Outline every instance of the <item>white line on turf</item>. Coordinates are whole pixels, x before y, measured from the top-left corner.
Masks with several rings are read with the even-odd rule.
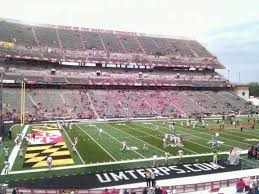
[[[128,133],[121,130],[120,129],[109,124],[104,123],[106,124],[104,125],[107,125],[115,129],[128,135],[146,144],[150,146],[155,148],[156,149],[157,149],[162,152],[164,153],[167,152],[161,149],[146,142]]]
[[[140,126],[140,127],[148,129],[159,132],[163,134],[167,134],[166,133],[158,130],[158,131],[151,128],[148,128],[143,125],[134,123],[133,124]],[[204,147],[207,149],[211,149],[212,148],[207,146],[191,141],[187,141],[190,142],[199,146]],[[189,151],[193,151],[184,147],[181,148],[185,149]],[[188,134],[183,132],[181,132],[181,133],[189,135],[189,132]],[[159,125],[152,124],[151,125],[157,126]]]
[[[102,132],[106,134],[109,136],[113,139],[121,144],[124,144],[116,138],[111,135],[105,131]],[[145,158],[145,156],[144,156],[135,150],[131,150],[133,151],[137,154],[143,158]],[[95,126],[94,126],[97,130],[99,128]]]
[[[128,126],[125,126],[139,132],[143,133],[147,135],[149,135],[155,138],[160,140],[162,143],[162,139],[158,137],[147,133],[136,129],[132,127]],[[190,151],[191,153],[198,154],[197,152],[193,151],[183,147],[181,147],[182,149]]]
[[[239,145],[240,143],[243,144],[247,145],[247,143],[246,143],[232,139],[231,139],[224,137],[220,136],[222,137],[219,138],[224,139],[234,142],[238,142]],[[178,126],[179,127],[183,129],[183,130],[194,131],[196,131],[190,128],[186,129],[188,128],[185,128]],[[197,133],[202,134],[209,135],[211,134],[204,132],[200,131]],[[223,144],[228,146],[231,147],[235,147],[237,146],[232,146],[228,144]],[[208,138],[204,138],[202,139],[206,139]],[[194,134],[193,136],[195,136]],[[202,138],[201,136],[200,138]]]
[[[8,159],[9,163],[9,169],[12,169],[13,166],[16,158],[18,154],[20,147],[22,143],[22,142],[18,144],[14,146],[14,147]],[[29,127],[29,125],[25,125],[25,126],[22,131],[21,133],[22,139],[24,138],[26,134]],[[4,168],[1,173],[1,175],[4,175]]]
[[[102,166],[118,164],[126,164],[130,163],[143,162],[151,161],[154,159],[152,158],[146,158],[144,159],[140,159],[128,160],[118,161],[99,163],[90,164],[78,165],[66,166],[58,167],[54,167],[50,170],[47,168],[36,169],[26,170],[13,171],[8,174],[21,174],[38,172],[53,171],[70,169],[74,169],[88,167]],[[194,158],[206,156],[211,156],[214,154],[210,153],[205,153],[207,154],[201,154],[187,155],[183,155],[183,158],[190,158],[194,157]],[[225,155],[229,154],[228,150],[227,152],[220,152],[217,154],[221,155]],[[171,159],[177,159],[180,157],[176,156],[172,156],[168,158]],[[164,157],[158,157],[158,161],[160,160],[164,160]],[[245,154],[247,152],[245,151],[241,151],[241,154]]]
[[[204,139],[208,141],[210,141],[210,139],[195,135],[191,134],[189,135],[199,138]],[[196,131],[190,128],[189,129],[181,127],[182,126],[176,126],[183,130],[193,131],[191,132]],[[242,149],[236,146],[231,145],[224,143],[224,145],[226,145],[228,147],[236,147],[242,150]],[[210,135],[204,132],[199,131],[198,134],[201,134]],[[226,139],[231,141],[235,141],[227,138],[221,137],[222,139]],[[166,128],[160,125],[158,126],[160,126],[164,128]],[[238,142],[241,143],[243,142]]]
[[[71,139],[64,128],[63,129],[62,125],[60,125],[62,128],[64,132],[68,138],[71,144],[72,146],[73,144],[73,143]],[[84,160],[82,158],[77,149],[75,149],[76,152],[80,159],[83,164],[85,164]]]
[[[76,124],[80,130],[81,130],[93,140],[98,146],[110,156],[113,160],[117,161],[117,159],[113,156],[104,148],[102,147],[104,146],[102,146],[92,137],[84,130],[77,124]]]

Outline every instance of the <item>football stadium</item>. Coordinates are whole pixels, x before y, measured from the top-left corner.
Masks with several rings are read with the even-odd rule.
[[[115,194],[120,192],[129,193],[186,193],[191,192],[202,193],[206,190],[217,194],[222,187],[235,187],[243,181],[247,190],[247,181],[258,181],[259,131],[259,107],[244,98],[247,94],[247,86],[234,83],[217,71],[226,68],[213,53],[209,51],[197,40],[188,38],[82,27],[47,24],[31,24],[23,21],[3,18],[0,21],[0,98],[1,102],[0,161],[0,193],[49,193],[74,193]]]

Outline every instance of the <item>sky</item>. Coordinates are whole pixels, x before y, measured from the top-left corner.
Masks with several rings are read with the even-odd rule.
[[[241,83],[247,83],[253,81],[259,81],[259,0],[90,0],[0,0],[1,9],[0,18],[11,18],[33,23],[38,23],[77,26],[96,28],[140,32],[151,34],[157,34],[175,36],[182,36],[196,39],[199,41],[226,66],[225,70],[219,71],[228,79],[228,70],[230,81],[239,82],[239,72]]]

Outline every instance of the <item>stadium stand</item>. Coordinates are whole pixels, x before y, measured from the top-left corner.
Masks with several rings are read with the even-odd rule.
[[[59,41],[58,43],[58,38],[56,32],[56,30],[51,28],[43,27],[36,27],[35,30],[35,32],[37,36],[38,41],[40,42],[40,46],[45,47],[56,48],[60,48]]]
[[[67,27],[46,25],[28,25],[10,20],[2,20],[0,23],[0,41],[5,42],[12,43],[13,47],[12,51],[6,50],[0,54],[11,55],[7,57],[24,58],[29,58],[38,57],[42,60],[55,60],[68,59],[83,62],[93,61],[104,62],[114,61],[118,63],[125,64],[130,62],[141,63],[147,63],[150,65],[174,66],[175,65],[196,66],[212,68],[224,68],[224,66],[217,61],[216,57],[211,54],[201,45],[197,41],[185,39],[179,39],[164,37],[153,37],[148,35],[128,32],[108,31],[95,29]],[[22,56],[16,54],[15,51],[23,52]],[[29,48],[31,53],[24,53],[25,49],[27,52]]]
[[[4,85],[3,96],[3,119],[19,121],[20,105],[18,99],[20,95],[20,85],[22,81],[26,81],[26,120],[47,120],[64,118],[75,119],[90,119],[122,117],[154,117],[159,116],[172,117],[186,117],[194,115],[203,115],[232,113],[245,114],[258,111],[254,106],[230,92],[232,84],[214,70],[225,67],[217,59],[198,42],[194,40],[155,36],[130,32],[123,32],[104,30],[47,25],[29,25],[10,20],[0,20],[0,69]],[[74,64],[63,64],[63,62],[69,62]]]

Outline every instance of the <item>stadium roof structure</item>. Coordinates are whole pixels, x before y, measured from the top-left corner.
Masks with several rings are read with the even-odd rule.
[[[157,36],[141,33],[106,30],[77,27],[52,25],[32,24],[28,24],[19,21],[7,19],[0,19],[0,58],[6,58],[27,59],[56,62],[102,63],[103,64],[131,65],[157,67],[197,68],[216,69],[221,69],[226,68],[208,50],[195,40],[162,36]]]

